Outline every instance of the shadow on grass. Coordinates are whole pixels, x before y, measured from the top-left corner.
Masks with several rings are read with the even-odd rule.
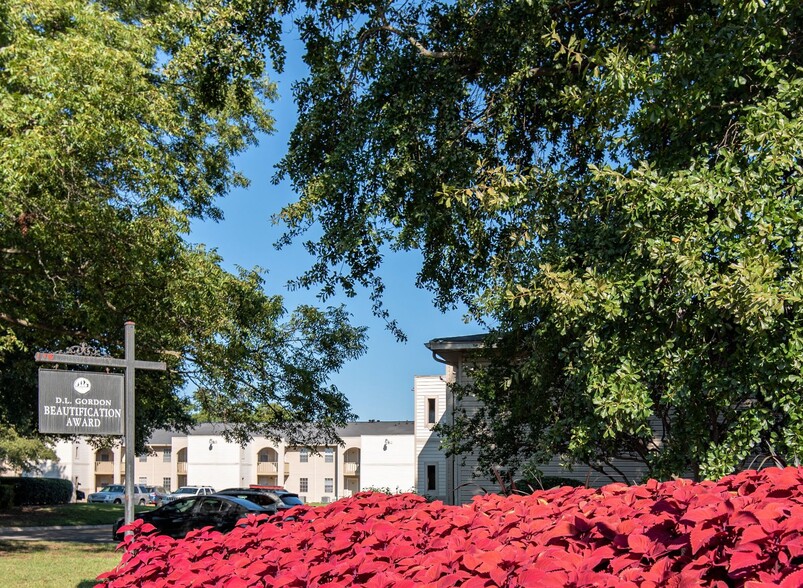
[[[14,541],[0,540],[0,553],[7,554],[16,554],[39,553],[49,551],[49,546],[35,541]]]
[[[116,551],[117,543],[86,543],[68,542],[58,543],[43,541],[0,540],[0,554],[9,555],[17,554],[20,555],[41,553],[55,551],[69,550],[91,555],[96,554],[113,553]]]
[[[15,507],[7,511],[0,512],[0,527],[21,527],[62,525],[60,526],[113,524],[118,518],[124,516],[124,504],[106,504],[72,503],[70,504]],[[145,506],[135,505],[135,513],[153,509],[153,506]]]

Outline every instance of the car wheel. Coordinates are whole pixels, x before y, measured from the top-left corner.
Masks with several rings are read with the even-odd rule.
[[[122,504],[122,500],[118,498],[113,501],[114,504]]]
[[[141,506],[146,504],[146,501],[144,499],[140,499],[139,504],[140,506],[141,504]]]

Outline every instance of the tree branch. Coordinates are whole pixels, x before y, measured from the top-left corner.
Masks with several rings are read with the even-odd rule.
[[[74,331],[56,328],[40,323],[35,323],[22,319],[14,317],[4,313],[0,313],[0,321],[10,324],[27,328],[53,333],[65,335],[71,335],[80,338],[85,338],[89,336],[85,331]]]
[[[386,31],[392,33],[405,39],[416,48],[421,56],[434,59],[444,59],[452,57],[453,53],[449,51],[433,51],[427,48],[417,39],[390,25],[384,24],[364,31],[360,36],[361,45],[367,37],[380,31]]]

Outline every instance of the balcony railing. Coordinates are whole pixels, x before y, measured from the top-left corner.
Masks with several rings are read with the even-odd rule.
[[[360,462],[350,462],[346,461],[344,464],[344,475],[349,476],[358,476],[360,473]]]
[[[112,475],[114,472],[114,465],[115,465],[113,461],[95,461],[95,474],[106,475]]]
[[[257,463],[257,473],[263,475],[276,475],[279,471],[278,466],[278,462],[274,462],[268,461],[266,462],[262,461]]]
[[[186,475],[187,473],[187,462],[185,461],[180,461],[176,463],[177,467],[177,474],[182,475]]]

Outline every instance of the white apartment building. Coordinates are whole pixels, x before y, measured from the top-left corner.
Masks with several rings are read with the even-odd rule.
[[[415,488],[415,464],[414,423],[407,421],[382,422],[370,421],[351,423],[338,431],[344,446],[294,447],[258,436],[245,446],[226,441],[221,424],[201,424],[187,434],[156,430],[148,442],[149,452],[135,459],[135,483],[163,486],[169,491],[184,485],[208,485],[219,490],[230,487],[242,487],[253,484],[282,486],[300,495],[305,501],[326,503],[370,488],[387,488],[393,491],[409,491]],[[42,463],[44,476],[71,479],[84,492],[92,492],[109,483],[125,483],[124,448],[118,445],[110,449],[93,449],[82,437],[72,441],[59,441],[56,445],[57,461]]]

